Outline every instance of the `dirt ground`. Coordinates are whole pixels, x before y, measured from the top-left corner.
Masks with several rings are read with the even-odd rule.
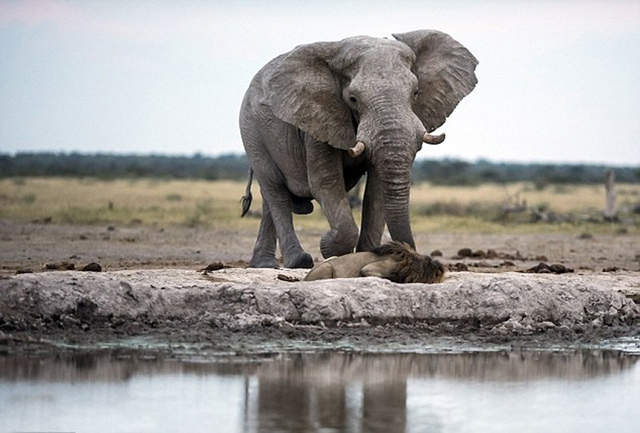
[[[38,272],[68,263],[73,264],[76,269],[93,262],[100,264],[103,270],[146,269],[200,269],[214,262],[222,262],[231,266],[244,267],[250,259],[256,232],[245,230],[211,229],[178,227],[158,228],[139,226],[120,227],[114,226],[76,226],[0,221],[0,275],[14,275],[18,270]],[[458,233],[415,233],[417,250],[425,255],[439,250],[443,255],[437,258],[446,264],[466,263],[471,271],[495,272],[527,269],[541,262],[562,264],[577,271],[640,271],[640,236],[627,234],[607,235],[603,234],[583,235],[557,233],[516,235],[506,234]],[[303,247],[318,261],[322,259],[318,245],[322,232],[299,232]],[[471,249],[472,256],[460,257],[457,253],[464,248]]]
[[[278,281],[278,274],[294,279],[303,277],[306,271],[269,271],[243,270],[252,252],[255,232],[218,229],[186,228],[68,226],[0,221],[0,348],[36,348],[47,351],[79,344],[96,346],[107,341],[127,341],[139,337],[176,344],[207,344],[217,350],[278,350],[294,348],[381,347],[394,343],[392,350],[420,346],[437,337],[453,337],[488,345],[501,342],[549,345],[555,342],[588,341],[616,337],[632,338],[640,348],[640,236],[627,234],[611,235],[538,234],[526,235],[444,233],[416,234],[417,251],[424,253],[441,252],[438,258],[450,268],[444,284],[401,286],[378,279],[347,280],[341,283]],[[562,264],[569,273],[563,275],[523,273],[541,263]],[[303,232],[298,234],[305,248],[320,261],[317,243],[321,233]],[[100,265],[101,273],[76,272],[92,262]],[[226,268],[204,274],[202,270],[212,263]]]

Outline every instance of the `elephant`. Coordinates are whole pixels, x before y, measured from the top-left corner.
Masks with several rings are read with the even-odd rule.
[[[292,214],[307,214],[313,211],[313,199],[319,203],[329,223],[329,229],[320,239],[320,251],[325,258],[374,249],[381,244],[385,223],[392,239],[415,247],[409,212],[409,196],[413,161],[423,143],[438,144],[444,140],[444,134],[432,135],[433,131],[442,125],[460,101],[471,92],[477,83],[475,72],[478,61],[468,50],[446,33],[434,30],[419,30],[395,35],[393,39],[358,36],[332,42],[320,42],[301,45],[267,63],[253,78],[242,101],[239,119],[240,131],[250,168],[246,193],[243,199],[243,214],[251,204],[251,180],[255,174],[263,200],[261,222],[250,263],[251,267],[276,267],[275,253],[278,242],[286,268],[311,268],[314,260],[302,247],[294,230]],[[346,194],[366,174],[360,231],[355,221]]]
[[[372,276],[386,279],[398,283],[438,283],[444,281],[445,269],[442,263],[427,256],[420,255],[406,243],[392,241],[374,249],[368,252],[358,252],[330,258],[312,268],[305,277],[303,281],[311,281],[336,278],[348,278]]]

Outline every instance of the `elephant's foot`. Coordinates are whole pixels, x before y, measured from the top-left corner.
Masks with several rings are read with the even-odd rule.
[[[277,264],[274,256],[266,257],[258,257],[254,256],[251,260],[249,264],[249,268],[277,268]]]
[[[320,249],[322,254],[325,259],[330,257],[348,254],[353,252],[357,237],[357,231],[353,234],[346,234],[340,235],[336,230],[330,230],[323,235],[320,242]]]
[[[308,269],[313,267],[314,265],[313,259],[310,254],[306,253],[307,252],[302,252],[302,253],[286,259],[285,258],[284,265],[287,268],[304,268]]]

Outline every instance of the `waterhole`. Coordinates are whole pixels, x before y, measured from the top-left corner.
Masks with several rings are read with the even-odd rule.
[[[518,350],[466,353],[372,354],[325,351],[241,355],[191,356],[164,356],[116,350],[87,353],[66,353],[44,356],[0,356],[0,430],[4,432],[392,432],[635,432],[640,424],[640,366],[637,354],[616,350],[575,349],[558,351]]]

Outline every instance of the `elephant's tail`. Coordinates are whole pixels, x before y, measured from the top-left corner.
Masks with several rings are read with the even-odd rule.
[[[251,187],[253,178],[253,171],[251,166],[248,171],[248,180],[247,185],[245,191],[245,195],[241,199],[242,206],[242,210],[241,217],[243,217],[247,214],[249,210],[251,205],[252,199]]]

